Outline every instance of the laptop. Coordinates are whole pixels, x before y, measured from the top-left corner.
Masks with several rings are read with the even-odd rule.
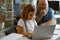
[[[38,40],[45,39],[49,39],[53,36],[55,27],[55,25],[50,25],[48,26],[43,26],[35,27],[32,37],[32,40]]]

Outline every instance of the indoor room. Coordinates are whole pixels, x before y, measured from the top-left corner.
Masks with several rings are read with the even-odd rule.
[[[0,0],[0,40],[60,40],[60,0]]]

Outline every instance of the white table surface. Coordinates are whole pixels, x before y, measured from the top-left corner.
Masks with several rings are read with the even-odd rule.
[[[23,37],[23,35],[17,34],[15,33],[9,34],[9,35],[0,39],[0,40],[29,40],[28,38],[25,37]],[[58,34],[58,35],[53,35],[53,37],[51,39],[48,39],[48,40],[55,40],[56,38],[60,37],[60,34],[59,34],[60,33],[60,30],[55,30],[54,34]],[[47,40],[47,39],[46,40]]]
[[[14,33],[10,34],[9,35],[2,38],[0,40],[17,40],[22,37],[22,35]]]

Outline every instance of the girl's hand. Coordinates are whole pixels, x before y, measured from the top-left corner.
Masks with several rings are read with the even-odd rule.
[[[32,37],[32,33],[28,33],[27,37],[28,35],[28,37]]]
[[[24,37],[32,37],[32,33],[24,33]]]

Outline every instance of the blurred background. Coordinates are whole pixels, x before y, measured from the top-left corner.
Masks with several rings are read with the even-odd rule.
[[[17,26],[17,22],[20,16],[20,14],[22,10],[23,7],[28,4],[32,4],[36,6],[37,6],[37,0],[0,0],[0,30],[1,32],[1,27],[3,24],[3,29],[4,31],[9,29],[13,27],[16,27]],[[60,1],[58,0],[48,0],[49,6],[49,7],[53,8],[55,13],[54,12],[54,16],[56,21],[56,28],[60,29]],[[2,25],[1,26],[1,24],[2,24]]]

